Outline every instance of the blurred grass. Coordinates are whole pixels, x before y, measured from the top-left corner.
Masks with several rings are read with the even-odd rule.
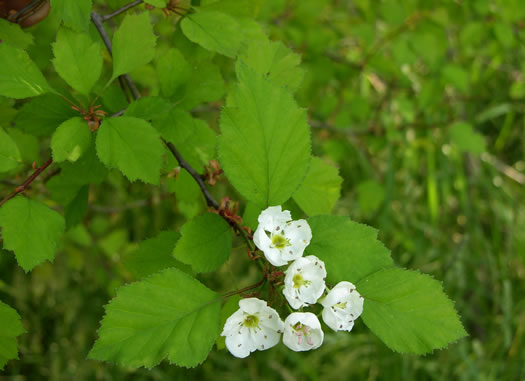
[[[54,264],[43,264],[27,275],[16,266],[12,253],[0,253],[0,298],[17,309],[28,332],[19,338],[21,360],[8,363],[4,378],[16,380],[163,380],[167,379],[302,380],[525,380],[525,191],[520,175],[525,169],[525,60],[525,8],[520,0],[426,1],[313,1],[267,0],[258,17],[271,37],[281,40],[301,54],[307,74],[298,95],[299,102],[309,110],[313,128],[314,154],[337,164],[344,179],[342,197],[333,212],[376,227],[397,264],[426,272],[443,281],[445,290],[454,301],[470,336],[442,351],[422,357],[393,354],[359,322],[350,335],[327,334],[324,346],[310,353],[293,353],[281,345],[269,351],[257,352],[245,360],[236,360],[225,351],[214,351],[200,368],[186,371],[164,363],[151,371],[127,369],[86,359],[106,304],[119,285],[133,280],[123,261],[139,242],[163,230],[179,228],[187,214],[203,209],[203,203],[191,207],[176,198],[164,196],[165,191],[128,183],[115,172],[105,185],[90,191],[92,205],[83,227],[72,230]],[[201,276],[202,281],[215,290],[227,290],[249,284],[259,276],[245,256],[240,242],[219,277]],[[213,189],[217,197],[236,194],[222,182]],[[170,21],[159,18],[158,31],[170,31]],[[219,59],[226,77],[231,76],[231,63]],[[472,129],[460,127],[459,139],[451,127],[461,121]],[[214,110],[206,117],[216,122]]]

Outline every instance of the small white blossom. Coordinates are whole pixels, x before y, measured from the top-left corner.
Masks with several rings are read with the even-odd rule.
[[[301,313],[297,312],[289,315],[284,322],[284,328],[283,343],[289,348],[295,351],[307,351],[320,347],[324,339],[324,335],[318,318],[313,313]]]
[[[269,262],[275,266],[282,266],[288,264],[288,262],[301,257],[306,247],[309,244],[312,237],[312,232],[306,220],[291,221],[291,215],[289,211],[282,211],[281,206],[272,206],[262,211],[258,218],[258,225],[253,238],[255,245],[262,251]]]
[[[355,286],[351,283],[346,281],[342,281],[337,284],[320,303],[322,304],[324,308],[322,314],[323,319],[326,324],[335,331],[351,331],[354,325],[354,321],[362,314],[364,299],[357,291]]]
[[[255,298],[247,298],[239,301],[239,309],[227,319],[221,335],[226,337],[225,342],[226,346],[232,355],[239,358],[245,358],[252,352],[256,350],[266,350],[276,345],[279,341],[284,328],[284,324],[275,310],[267,305],[266,301]]]
[[[311,304],[315,304],[322,295],[325,289],[325,279],[327,275],[324,262],[315,256],[311,255],[310,256],[302,257],[293,262],[286,271],[284,283],[285,285],[283,293],[292,308],[297,309]]]

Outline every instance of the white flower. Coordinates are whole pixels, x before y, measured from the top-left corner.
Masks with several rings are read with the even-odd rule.
[[[252,352],[256,350],[266,350],[276,345],[279,341],[284,328],[283,323],[278,314],[273,308],[267,306],[267,302],[256,298],[247,298],[239,301],[239,309],[227,319],[221,335],[226,337],[225,342],[226,346],[232,355],[239,358],[245,358]]]
[[[293,262],[286,271],[286,275],[284,281],[285,285],[283,293],[290,305],[295,309],[311,304],[315,304],[322,295],[325,289],[325,278],[327,274],[323,261],[312,255],[308,256],[302,257]]]
[[[291,221],[291,215],[289,211],[282,211],[281,206],[272,206],[262,211],[258,218],[259,224],[254,234],[254,243],[264,254],[268,261],[275,266],[282,266],[288,264],[288,262],[301,257],[306,247],[310,242],[312,235],[311,230],[306,220]]]
[[[320,303],[322,304],[324,308],[322,314],[323,319],[326,324],[335,331],[351,331],[354,325],[354,321],[360,316],[363,310],[364,298],[356,291],[356,287],[351,283],[346,281],[342,281],[337,284]]]
[[[316,315],[309,313],[301,313],[297,312],[289,315],[284,322],[284,329],[283,342],[286,346],[295,351],[305,351],[318,348],[323,343],[324,335],[320,323]]]

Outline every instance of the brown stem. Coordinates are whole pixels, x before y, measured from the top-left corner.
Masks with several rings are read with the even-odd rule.
[[[0,202],[0,206],[1,206],[8,201],[13,198],[20,193],[24,192],[29,185],[47,168],[51,165],[52,161],[54,161],[50,157],[43,165],[36,169],[32,175],[21,185],[16,188],[13,192],[1,201]]]
[[[122,7],[107,15],[101,17],[101,21],[104,22],[112,18],[117,16],[122,13],[134,7],[143,3],[143,0],[137,0],[122,6]]]
[[[210,193],[201,177],[191,165],[184,159],[180,153],[173,144],[162,139],[170,151],[177,160],[180,166],[186,170],[193,178],[199,186],[206,200],[207,205],[216,209],[219,209],[219,205]]]

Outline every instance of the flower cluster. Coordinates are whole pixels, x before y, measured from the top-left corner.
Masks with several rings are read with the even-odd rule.
[[[258,227],[254,234],[254,242],[273,266],[284,266],[292,262],[285,271],[283,294],[291,308],[298,310],[319,303],[323,306],[322,315],[324,323],[334,331],[351,331],[355,321],[363,311],[363,298],[352,283],[345,281],[338,282],[331,290],[327,290],[325,279],[327,274],[324,262],[313,255],[303,256],[304,251],[312,239],[312,232],[306,220],[292,221],[290,211],[283,211],[281,206],[272,206],[263,211],[258,218]],[[233,355],[240,358],[246,357],[255,350],[265,350],[277,345],[282,333],[284,345],[295,351],[306,351],[318,348],[322,344],[324,337],[320,321],[316,315],[310,312],[292,312],[283,322],[276,310],[268,306],[266,301],[255,298],[247,298],[239,301],[239,309],[227,319],[221,336],[225,336],[226,347]]]

